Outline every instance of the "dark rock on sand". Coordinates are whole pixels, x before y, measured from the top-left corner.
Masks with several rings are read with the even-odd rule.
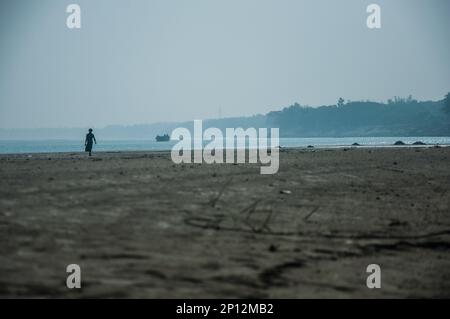
[[[417,141],[412,144],[414,145],[427,145],[427,144],[421,141]]]
[[[402,141],[397,141],[393,144],[397,146],[402,145],[407,145]]]
[[[407,226],[408,224],[407,222],[398,220],[399,219],[392,219],[389,224],[390,227],[398,227]]]
[[[360,144],[355,142],[355,143],[352,144],[352,146],[360,146]]]

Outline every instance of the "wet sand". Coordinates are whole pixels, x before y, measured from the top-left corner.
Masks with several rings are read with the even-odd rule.
[[[0,297],[167,298],[355,298],[450,297],[450,148],[350,148],[329,150],[281,150],[279,174],[271,176],[259,175],[259,165],[239,164],[206,165],[192,164],[174,165],[168,152],[142,152],[96,153],[89,159],[84,153],[62,154],[0,155]],[[66,266],[73,263],[80,264],[82,272],[82,289],[69,290],[66,286]],[[382,288],[371,290],[366,287],[366,266],[373,263],[381,265]]]

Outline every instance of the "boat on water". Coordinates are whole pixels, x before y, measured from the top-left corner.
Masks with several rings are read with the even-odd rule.
[[[165,134],[161,136],[159,135],[156,136],[156,141],[159,142],[165,142],[170,141],[170,136],[167,134]]]

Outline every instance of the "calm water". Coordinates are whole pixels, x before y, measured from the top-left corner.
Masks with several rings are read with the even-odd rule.
[[[337,147],[349,146],[354,143],[358,143],[362,146],[390,146],[397,141],[400,140],[410,145],[418,140],[428,144],[450,145],[450,137],[346,137],[344,138],[280,138],[280,146],[285,147],[306,147],[309,145],[320,148]],[[84,151],[84,141],[70,140],[0,140],[0,153],[36,153],[59,152],[80,152]],[[136,151],[169,150],[177,143],[173,141],[167,142],[157,142],[153,140],[99,140],[98,144],[94,146],[94,151]]]

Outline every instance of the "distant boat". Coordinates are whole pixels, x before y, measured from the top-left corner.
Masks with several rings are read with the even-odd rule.
[[[167,134],[162,135],[164,136],[157,135],[156,137],[156,141],[159,142],[165,142],[170,141],[170,136]]]

